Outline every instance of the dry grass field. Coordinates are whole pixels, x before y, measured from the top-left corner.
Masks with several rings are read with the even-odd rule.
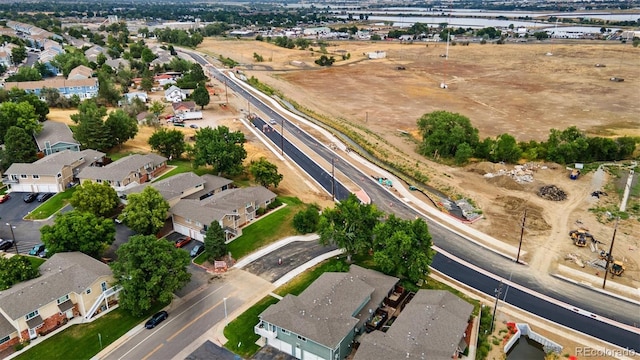
[[[418,169],[430,177],[429,184],[452,194],[471,197],[483,211],[484,218],[473,226],[505,242],[517,244],[524,208],[528,210],[528,223],[524,245],[530,267],[544,271],[555,271],[559,263],[578,269],[575,265],[562,261],[567,252],[577,252],[587,260],[596,256],[586,250],[574,247],[567,235],[581,221],[601,241],[608,243],[613,231],[613,223],[601,224],[589,210],[596,206],[617,206],[618,196],[614,194],[597,202],[589,197],[593,187],[606,187],[615,177],[607,176],[601,185],[588,174],[575,181],[569,181],[565,168],[551,163],[548,169],[537,171],[532,184],[520,185],[506,178],[484,179],[486,165],[478,164],[454,168],[430,162],[415,152],[417,137],[416,121],[422,115],[438,109],[466,115],[483,137],[510,133],[520,141],[545,140],[551,128],[562,129],[575,125],[589,135],[612,136],[627,135],[640,136],[640,49],[627,45],[594,41],[563,43],[552,42],[498,45],[473,43],[468,46],[450,46],[448,61],[441,56],[447,51],[445,45],[432,43],[364,42],[347,41],[330,43],[325,50],[337,60],[331,68],[321,68],[313,63],[321,54],[317,45],[305,50],[285,49],[254,40],[208,39],[197,49],[214,57],[223,56],[236,60],[248,77],[254,76],[312,112],[344,125],[368,140],[382,155]],[[614,254],[627,261],[627,273],[614,281],[636,287],[640,286],[640,272],[636,261],[639,244],[636,235],[640,229],[637,219],[620,223]],[[569,194],[568,201],[554,202],[538,198],[534,193],[541,185],[556,184]],[[384,59],[368,60],[365,53],[384,50],[387,55]],[[596,275],[596,271],[588,267],[580,270],[589,275]],[[266,60],[258,64],[253,58],[254,52]],[[624,78],[624,82],[609,81],[611,77]],[[439,83],[447,82],[448,90],[440,89]]]

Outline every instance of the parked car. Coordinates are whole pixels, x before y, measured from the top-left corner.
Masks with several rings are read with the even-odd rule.
[[[45,249],[45,245],[43,244],[40,244],[36,245],[30,250],[28,254],[34,256],[38,256],[41,254],[39,253],[44,253]],[[43,257],[45,256],[41,256],[39,257]]]
[[[189,243],[192,239],[189,237],[187,237],[185,236],[180,238],[176,241],[175,246],[177,248],[181,248],[185,245]]]
[[[0,239],[0,250],[6,251],[7,250],[13,246],[14,246],[14,240],[10,239]]]
[[[194,124],[192,124],[188,127],[195,129],[199,128],[198,127],[198,125]]]
[[[152,316],[145,324],[146,329],[152,329],[156,326],[163,321],[168,318],[168,313],[165,311],[160,311]]]
[[[23,200],[24,202],[29,203],[33,202],[37,198],[39,194],[37,193],[28,193],[24,195]]]
[[[174,121],[173,126],[178,127],[185,127],[185,124],[181,122],[175,122]]]
[[[269,122],[271,125],[276,125],[277,123],[275,119],[270,119]]]
[[[50,198],[55,194],[51,193],[41,193],[37,196],[36,200],[39,202],[44,202]]]
[[[3,203],[9,200],[12,197],[8,194],[3,194],[5,195],[0,195],[0,203]]]
[[[195,257],[202,253],[205,250],[204,245],[200,245],[200,244],[193,247],[190,254],[191,257]]]

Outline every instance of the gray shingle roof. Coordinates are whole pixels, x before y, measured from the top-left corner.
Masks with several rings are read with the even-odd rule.
[[[163,198],[168,201],[177,197],[181,197],[185,190],[191,189],[199,185],[204,183],[204,179],[192,172],[188,172],[175,175],[157,182],[150,183],[148,182],[128,189],[123,192],[125,194],[138,193],[143,191],[145,187],[150,186],[159,191]]]
[[[422,357],[430,359],[450,359],[456,350],[467,326],[469,318],[473,310],[473,306],[450,292],[443,290],[420,290],[404,309],[386,333],[378,331],[363,335],[360,340],[361,344],[356,353],[354,360],[366,360],[374,358],[397,359],[403,358],[418,359]]]
[[[337,273],[329,272],[323,274],[303,292],[299,296],[287,295],[277,304],[272,305],[260,314],[261,319],[332,349],[334,349],[347,334],[354,329],[360,320],[354,314],[362,304],[366,303],[362,310],[368,313],[368,307],[375,309],[384,297],[380,298],[378,303],[373,304],[374,297],[379,298],[379,294],[387,294],[399,279],[353,265],[348,273]]]
[[[98,179],[103,180],[120,181],[127,177],[130,174],[142,168],[147,164],[151,164],[158,165],[167,160],[167,159],[161,156],[154,154],[141,155],[139,154],[133,154],[120,159],[102,167],[88,167],[84,169],[78,174],[78,178],[96,180]]]
[[[193,194],[187,196],[186,198],[191,199],[200,199],[200,197],[206,194],[212,193],[212,192],[222,188],[222,187],[227,186],[233,183],[233,181],[225,178],[209,174],[205,174],[200,177],[205,181],[203,190],[197,192]]]
[[[41,150],[45,149],[46,142],[49,142],[52,146],[58,143],[62,142],[76,144],[80,144],[73,138],[73,134],[70,129],[68,125],[63,123],[52,121],[44,121],[42,131],[35,137],[39,148]]]
[[[57,253],[40,266],[40,277],[17,284],[6,290],[0,292],[0,307],[12,319],[17,319],[71,292],[80,293],[84,291],[100,277],[112,275],[109,266],[80,252],[70,252],[68,253]]]
[[[4,316],[0,316],[0,338],[3,338],[17,331],[17,330],[12,324],[12,323],[7,320]]]
[[[41,175],[56,176],[65,166],[69,166],[81,159],[85,159],[84,166],[88,166],[90,164],[97,158],[102,158],[105,154],[95,150],[87,149],[78,152],[66,150],[49,155],[32,163],[14,163],[7,169],[6,174],[14,174]]]

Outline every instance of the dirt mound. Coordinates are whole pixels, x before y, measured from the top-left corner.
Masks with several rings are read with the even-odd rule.
[[[563,190],[559,188],[555,185],[547,185],[543,186],[538,190],[537,195],[545,199],[555,201],[562,201],[567,199],[567,194]]]
[[[467,171],[480,174],[480,175],[484,175],[488,173],[492,173],[500,169],[504,169],[505,167],[503,165],[497,164],[490,162],[480,162],[467,166]]]
[[[488,178],[487,180],[490,184],[510,190],[524,190],[525,188],[524,186],[517,182],[515,180],[508,176],[497,176],[492,178]]]

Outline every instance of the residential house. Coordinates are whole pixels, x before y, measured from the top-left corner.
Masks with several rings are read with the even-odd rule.
[[[124,99],[128,104],[132,103],[134,99],[138,99],[142,101],[143,103],[147,103],[148,101],[148,94],[145,92],[131,92],[123,94]]]
[[[76,182],[78,174],[84,169],[93,165],[103,160],[105,154],[95,150],[88,149],[80,151],[63,150],[59,152],[55,152],[32,163],[13,163],[6,171],[4,175],[3,182],[9,186],[9,191],[16,192],[46,192],[55,193],[62,192]]]
[[[170,84],[176,84],[176,80],[181,77],[181,73],[177,72],[169,72],[165,73],[154,76],[154,82],[157,82],[159,86],[164,88],[165,85]]]
[[[179,103],[186,99],[186,94],[183,90],[178,87],[173,85],[174,86],[172,86],[165,90],[165,98],[168,102],[175,103]]]
[[[102,47],[98,45],[95,45],[84,51],[84,54],[87,59],[91,62],[97,62],[97,58],[100,53],[104,54],[106,57],[107,53],[107,50]]]
[[[193,101],[182,101],[180,102],[176,102],[172,103],[172,107],[174,115],[182,119],[186,118],[189,119],[202,119],[202,111],[198,109],[197,104]]]
[[[348,273],[327,272],[323,274],[298,296],[288,294],[277,303],[270,306],[259,315],[260,321],[254,328],[255,333],[266,339],[266,344],[300,359],[324,359],[328,360],[343,359],[352,351],[352,343],[357,334],[361,333],[372,312],[379,307],[394,288],[399,279],[355,265],[351,265]],[[396,357],[389,358],[376,356],[369,359],[400,359]]]
[[[16,82],[9,82],[5,83],[5,89],[17,88],[34,94],[41,97],[41,90],[44,88],[53,88],[58,90],[63,97],[70,98],[75,95],[76,95],[82,100],[97,96],[99,86],[97,78],[93,78],[77,80],[69,80],[57,78],[52,78],[38,81]]]
[[[92,69],[88,67],[83,65],[80,65],[72,69],[67,77],[68,80],[78,80],[91,78],[93,75],[93,71]]]
[[[105,182],[111,185],[117,192],[121,192],[127,189],[146,182],[152,179],[165,169],[167,158],[154,154],[141,155],[139,154],[133,154],[117,160],[104,166],[93,166],[84,168],[77,176],[81,183],[89,180],[97,183],[101,183]]]
[[[55,153],[66,150],[76,151],[76,152],[80,151],[80,144],[73,138],[73,134],[67,124],[53,121],[44,121],[42,130],[39,134],[35,135],[35,139],[38,146],[39,151],[46,156]]]
[[[418,359],[425,358],[437,360],[457,359],[467,347],[470,339],[464,336],[469,334],[470,322],[469,322],[474,306],[448,291],[442,290],[419,290],[398,316],[386,332],[376,331],[364,334],[359,339],[360,344],[353,360],[383,359]]]
[[[115,305],[120,288],[110,286],[114,280],[109,266],[80,252],[55,253],[39,267],[40,277],[20,283],[0,292],[0,351],[10,347],[22,340],[28,340],[47,333],[66,323],[69,319],[82,316],[87,321],[99,312],[106,310]]]
[[[8,45],[0,45],[0,66],[2,66],[6,69],[10,67],[12,64],[11,54],[12,52],[12,47]],[[12,45],[14,44],[9,44]]]
[[[65,51],[59,44],[55,43],[55,44],[50,46],[44,50],[40,52],[38,61],[45,65],[45,66],[49,72],[58,76],[62,76],[62,71],[52,64],[54,59],[57,55],[65,53]]]
[[[114,59],[109,59],[105,61],[105,64],[111,67],[116,70],[123,69],[129,69],[130,67],[130,63],[128,60],[121,58],[118,58]]]
[[[276,199],[276,194],[263,187],[238,188],[221,191],[213,190],[214,194],[199,200],[200,194],[193,194],[191,198],[181,199],[169,209],[171,216],[174,230],[199,241],[203,241],[208,227],[212,222],[217,221],[226,234],[227,241],[242,234],[241,227],[255,219],[259,208],[265,208]]]

